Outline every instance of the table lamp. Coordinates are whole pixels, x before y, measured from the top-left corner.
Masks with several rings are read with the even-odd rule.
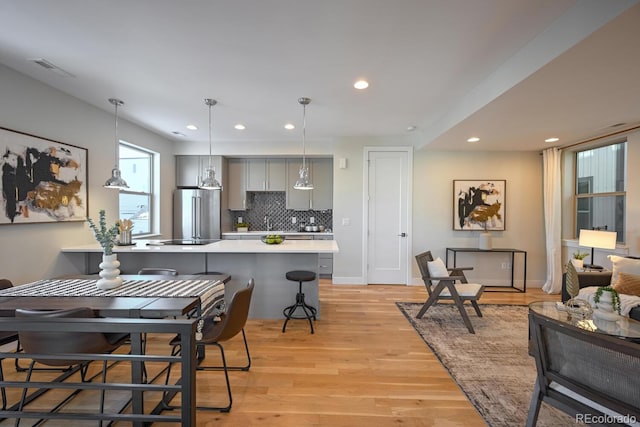
[[[604,268],[594,264],[594,248],[611,249],[615,249],[616,247],[617,233],[608,231],[592,230],[580,229],[578,246],[584,246],[591,247],[591,264],[585,265],[583,268],[601,270]]]

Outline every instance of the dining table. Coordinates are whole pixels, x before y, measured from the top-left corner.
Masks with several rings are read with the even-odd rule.
[[[15,309],[47,310],[88,307],[94,310],[99,317],[106,318],[137,319],[137,323],[145,323],[143,319],[154,319],[190,317],[197,319],[194,340],[199,338],[203,320],[206,315],[224,309],[225,284],[230,280],[230,276],[225,274],[167,276],[163,275],[122,275],[123,284],[116,289],[102,290],[96,286],[98,275],[77,275],[58,278],[41,280],[0,291],[0,313],[3,317],[0,328],[8,329]],[[182,412],[186,414],[195,414],[195,387],[188,381],[195,378],[195,364],[185,359],[186,364],[194,371],[185,378],[187,390],[182,397]],[[132,414],[144,414],[143,394],[142,390],[133,389],[131,403]],[[141,330],[131,331],[131,355],[144,355]],[[131,384],[143,384],[143,362],[133,360],[131,364]],[[162,402],[151,413],[160,413],[163,407]],[[154,326],[150,329],[162,332],[163,328]],[[136,427],[146,424],[141,422],[133,422]],[[205,357],[199,353],[198,358]]]

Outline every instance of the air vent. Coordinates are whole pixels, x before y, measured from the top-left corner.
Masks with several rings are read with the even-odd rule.
[[[45,69],[53,72],[61,76],[66,77],[74,77],[76,76],[64,70],[47,60],[42,58],[29,59],[31,61]]]

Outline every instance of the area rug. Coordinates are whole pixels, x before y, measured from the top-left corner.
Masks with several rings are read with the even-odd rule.
[[[415,318],[423,304],[398,302],[398,307],[438,358],[487,423],[491,427],[508,427],[525,425],[536,375],[535,360],[528,355],[528,308],[524,306],[502,305],[481,305],[482,318],[477,317],[472,308],[467,309],[476,333],[470,335],[456,307],[448,304],[439,304],[431,307],[421,320]],[[581,425],[568,415],[544,403],[539,412],[538,426],[552,427]]]

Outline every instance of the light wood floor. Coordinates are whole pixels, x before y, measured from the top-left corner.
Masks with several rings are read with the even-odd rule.
[[[281,332],[282,320],[249,320],[246,330],[253,361],[250,372],[230,372],[234,401],[231,413],[198,412],[198,426],[436,426],[485,426],[484,421],[395,305],[396,301],[424,302],[426,295],[424,288],[386,285],[355,286],[333,285],[321,281],[320,288],[321,319],[317,321],[315,334],[309,334],[309,324],[302,320],[289,321],[286,333]],[[225,396],[223,373],[199,371],[198,376],[198,399],[200,403],[217,404]],[[537,300],[560,300],[558,295],[548,295],[537,289],[529,289],[526,294],[506,292],[485,292],[479,303],[525,304]],[[242,354],[241,337],[225,344],[227,356],[235,360]],[[5,361],[5,374],[9,376],[16,371]],[[215,363],[216,350],[212,348],[207,357]],[[166,340],[152,341],[152,345],[166,346]]]

